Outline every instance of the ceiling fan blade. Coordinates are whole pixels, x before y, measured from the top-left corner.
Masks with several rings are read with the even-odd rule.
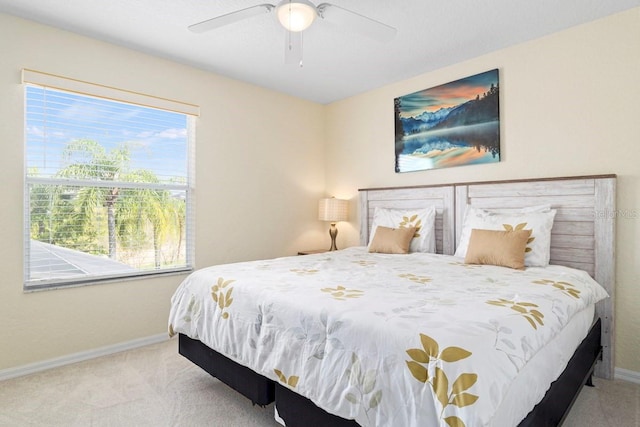
[[[253,6],[203,21],[189,26],[188,29],[193,32],[200,33],[211,30],[249,18],[258,15],[271,12],[276,6],[269,4],[260,4],[262,5]]]
[[[293,64],[298,65],[302,68],[302,31],[299,32],[285,31],[285,64]]]
[[[394,38],[397,32],[395,28],[357,13],[329,3],[322,3],[317,6],[318,15],[326,21],[337,24],[345,28],[382,42],[389,41]]]

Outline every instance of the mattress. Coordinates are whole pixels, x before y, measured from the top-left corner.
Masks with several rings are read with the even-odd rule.
[[[368,254],[365,248],[352,248],[332,253],[216,266],[195,272],[182,283],[173,296],[169,323],[170,333],[181,333],[198,340],[229,358],[295,391],[330,413],[367,425],[439,425],[496,426],[517,424],[541,398],[586,333],[593,317],[592,305],[608,294],[583,271],[556,266],[519,271],[498,267],[465,265],[460,258],[427,254],[394,255]],[[537,361],[547,351],[554,362]]]

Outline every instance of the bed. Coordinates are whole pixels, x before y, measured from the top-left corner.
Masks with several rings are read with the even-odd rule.
[[[277,419],[288,426],[427,425],[560,425],[578,392],[592,374],[612,378],[614,250],[615,175],[583,177],[360,190],[361,247],[330,253],[226,265],[199,270],[184,281],[172,299],[170,335],[179,335],[179,352],[259,405],[275,402]],[[516,215],[516,210],[533,206],[550,205],[554,212],[548,267],[530,267],[522,271],[493,266],[466,264],[457,254],[456,242],[464,241],[467,204],[477,210],[498,209],[505,215]],[[371,254],[366,249],[378,211],[435,209],[431,238],[439,255],[416,252],[406,255]]]

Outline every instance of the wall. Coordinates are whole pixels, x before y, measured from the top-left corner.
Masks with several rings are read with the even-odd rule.
[[[323,224],[315,220],[318,199],[324,195],[324,107],[167,61],[24,20],[0,14],[0,164],[0,174],[4,195],[0,212],[0,266],[2,273],[0,284],[0,370],[116,344],[165,332],[171,294],[184,276],[173,276],[43,292],[23,293],[23,231],[23,88],[20,82],[20,69],[29,68],[201,105],[201,115],[197,123],[196,169],[196,262],[198,267],[225,262],[296,254],[296,250],[316,247],[319,241],[328,243]]]
[[[445,183],[471,181],[613,173],[618,175],[617,209],[620,214],[617,221],[616,367],[640,373],[640,316],[637,311],[640,306],[640,171],[639,163],[640,113],[640,7],[629,11],[523,44],[502,50],[331,104],[327,108],[327,169],[327,190],[338,196],[352,199],[352,222],[344,226],[340,225],[343,241],[350,245],[359,244],[357,218],[357,188]],[[394,173],[394,141],[393,98],[495,68],[500,70],[502,163],[399,174]]]

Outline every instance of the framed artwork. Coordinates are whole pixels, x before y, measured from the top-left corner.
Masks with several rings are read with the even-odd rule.
[[[394,99],[395,129],[395,171],[399,173],[456,166],[500,162],[499,72],[495,69],[400,97]]]

